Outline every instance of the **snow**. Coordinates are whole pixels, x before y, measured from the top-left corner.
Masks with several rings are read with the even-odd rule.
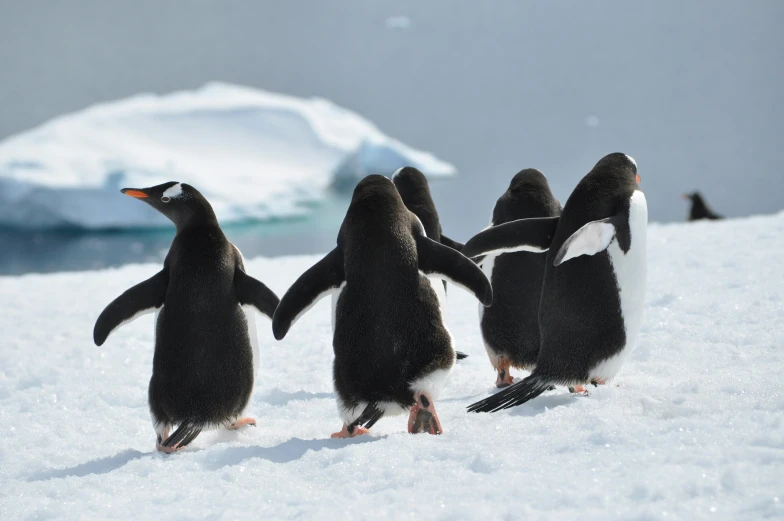
[[[390,174],[400,166],[413,165],[429,176],[447,176],[456,172],[453,166],[385,135],[376,126],[359,115],[321,98],[303,99],[229,84],[211,83],[195,91],[182,91],[160,96],[147,94],[93,106],[77,113],[61,116],[30,131],[0,141],[0,226],[36,228],[71,227],[90,229],[166,226],[165,218],[119,194],[120,187],[146,187],[174,180],[193,184],[209,199],[222,223],[301,216],[330,189],[353,188],[358,178],[370,173]]]
[[[784,214],[725,221],[650,226],[648,237],[649,276],[645,315],[638,345],[611,386],[592,389],[589,397],[573,396],[560,388],[517,408],[491,415],[465,413],[465,406],[492,391],[495,376],[481,342],[474,298],[460,290],[450,291],[448,324],[458,347],[471,355],[457,364],[436,406],[445,432],[442,436],[407,435],[405,416],[382,419],[367,436],[349,440],[329,440],[329,434],[340,427],[331,380],[331,315],[327,298],[299,321],[282,343],[273,341],[268,320],[258,317],[262,365],[248,413],[258,418],[258,428],[203,433],[185,451],[168,457],[157,453],[145,398],[152,360],[152,317],[144,317],[116,332],[101,349],[91,343],[93,321],[108,302],[131,285],[157,272],[159,265],[136,265],[104,271],[0,278],[0,332],[0,518],[7,520],[46,519],[388,519],[739,520],[784,518],[784,396],[778,383],[784,362],[784,276]],[[320,256],[249,259],[247,269],[280,294]]]

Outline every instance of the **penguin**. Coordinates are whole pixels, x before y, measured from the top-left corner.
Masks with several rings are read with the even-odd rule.
[[[496,387],[507,387],[513,383],[510,366],[530,371],[536,366],[540,343],[539,322],[539,309],[545,265],[545,256],[534,252],[518,252],[486,255],[479,263],[490,280],[494,291],[493,306],[486,308],[479,306],[479,314],[481,333],[490,362],[497,373]],[[557,218],[561,212],[561,205],[551,192],[547,179],[541,172],[535,169],[523,169],[513,177],[508,188],[495,204],[490,227],[497,226],[520,219],[535,218]]]
[[[458,251],[462,250],[463,244],[449,238],[443,234],[438,213],[435,206],[426,177],[416,168],[407,166],[399,169],[393,173],[392,180],[400,195],[405,206],[418,217],[425,230],[427,237],[433,240]],[[442,304],[442,311],[445,315],[447,283],[438,279],[432,278],[435,283],[443,285],[443,290],[434,287]],[[457,359],[459,360],[467,358],[467,354],[457,351]]]
[[[392,181],[384,176],[370,174],[358,183],[338,235],[336,248],[300,276],[283,296],[271,322],[275,339],[283,339],[296,320],[322,297],[339,292],[333,311],[333,377],[339,415],[344,426],[331,437],[351,437],[366,433],[382,416],[409,413],[408,432],[438,434],[444,432],[434,406],[456,360],[451,338],[443,322],[438,298],[428,277],[437,276],[464,287],[486,306],[492,302],[492,290],[489,282],[479,267],[460,253],[429,238],[420,220],[406,208]]]
[[[122,188],[121,193],[143,201],[166,216],[175,224],[176,234],[160,271],[149,279],[132,287],[108,305],[97,319],[93,334],[95,345],[102,346],[112,331],[144,314],[155,311],[155,345],[152,376],[149,383],[148,400],[159,451],[169,453],[183,449],[205,428],[222,426],[233,430],[245,425],[255,425],[255,419],[242,416],[253,387],[255,369],[259,364],[255,324],[251,307],[272,319],[279,298],[262,283],[246,273],[242,254],[224,235],[210,204],[195,187],[183,183],[170,182],[142,189]]]
[[[540,352],[531,375],[490,397],[469,406],[468,410],[474,412],[491,412],[519,405],[536,397],[553,385],[565,385],[578,392],[585,392],[584,384],[604,384],[614,377],[635,345],[641,324],[646,284],[646,243],[648,214],[646,199],[640,188],[636,162],[626,154],[614,153],[603,157],[578,184],[568,199],[559,218],[521,219],[491,228],[478,234],[465,244],[464,253],[469,256],[493,253],[524,251],[541,252],[546,256],[539,311]]]
[[[707,204],[699,192],[696,191],[689,194],[685,193],[681,195],[684,200],[690,200],[692,204],[687,221],[693,221],[702,219],[717,220],[723,219],[723,216],[715,213]]]

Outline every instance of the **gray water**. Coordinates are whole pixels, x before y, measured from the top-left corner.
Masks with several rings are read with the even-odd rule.
[[[717,211],[731,217],[774,212],[784,208],[784,176],[778,156],[784,134],[784,31],[784,2],[777,0],[542,1],[404,0],[392,3],[343,0],[333,2],[209,1],[63,2],[20,2],[0,0],[0,138],[26,129],[59,114],[145,91],[163,93],[219,80],[302,96],[321,96],[361,113],[389,134],[456,164],[460,176],[433,189],[446,232],[462,241],[486,225],[495,200],[520,168],[537,167],[547,175],[556,194],[564,203],[575,183],[606,153],[622,150],[637,158],[653,221],[682,221],[687,209],[680,192],[700,189]],[[103,236],[43,237],[37,245],[0,237],[0,272],[39,271],[60,267],[89,268],[94,258],[85,244],[123,245],[123,239]],[[268,254],[326,251],[338,230],[316,215],[307,221],[246,229],[249,248]],[[132,233],[145,255],[167,241]],[[412,24],[405,30],[388,29],[385,20],[396,15],[406,15]],[[120,249],[107,263],[139,260]],[[48,260],[59,253],[72,260],[64,264]]]

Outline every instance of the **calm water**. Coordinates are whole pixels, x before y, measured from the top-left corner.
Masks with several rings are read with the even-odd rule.
[[[173,225],[171,229],[149,231],[104,233],[68,232],[27,232],[0,230],[0,275],[17,275],[27,273],[39,273],[99,269],[133,263],[162,262],[167,252],[174,234]],[[306,218],[299,220],[227,226],[223,228],[228,238],[239,247],[245,257],[291,255],[326,252],[334,248],[339,227],[348,205],[348,199],[334,197],[318,207]]]

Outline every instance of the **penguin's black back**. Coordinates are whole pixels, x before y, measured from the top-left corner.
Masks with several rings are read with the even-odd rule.
[[[355,407],[360,401],[373,402],[393,401],[405,407],[413,405],[414,399],[409,383],[439,368],[448,369],[454,361],[451,339],[442,322],[437,297],[429,281],[419,270],[416,242],[411,230],[418,225],[413,214],[408,211],[389,180],[377,180],[377,191],[372,184],[374,179],[362,181],[371,185],[363,198],[352,202],[342,226],[338,240],[344,259],[345,283],[337,303],[333,343],[335,355],[334,368],[335,387],[347,407]]]
[[[442,229],[438,213],[433,200],[426,177],[418,170],[412,167],[404,167],[394,174],[392,179],[406,208],[415,214],[422,223],[428,238],[432,239],[437,242],[441,241]]]
[[[235,267],[242,264],[237,252],[217,225],[210,224],[179,231],[175,237],[165,262],[168,273],[168,285],[165,301],[157,320],[153,372],[149,389],[149,400],[152,413],[159,422],[174,424],[217,424],[239,415],[249,400],[253,384],[253,355],[245,316],[237,297],[233,281]]]
[[[557,267],[553,265],[555,258],[564,242],[575,232],[589,222],[611,217],[619,212],[625,213],[628,222],[630,199],[636,187],[633,176],[623,169],[629,160],[624,154],[612,154],[602,159],[578,184],[564,206],[557,229],[546,258],[539,317],[541,338],[541,347],[535,374],[553,378],[553,383],[565,379],[564,384],[576,380],[585,381],[588,377],[587,370],[620,351],[626,344],[625,327],[621,311],[619,291],[608,251],[573,258]],[[620,229],[616,238],[620,245],[629,244],[629,237]]]
[[[540,347],[539,310],[546,256],[538,253],[517,252],[499,255],[494,258],[491,282],[494,294],[493,305],[483,310],[481,324],[483,338],[498,354],[502,354],[517,367],[526,368],[536,363]],[[536,169],[527,169],[520,172],[513,178],[507,191],[498,199],[493,212],[493,226],[520,219],[559,216],[562,207],[554,197],[543,174]]]

